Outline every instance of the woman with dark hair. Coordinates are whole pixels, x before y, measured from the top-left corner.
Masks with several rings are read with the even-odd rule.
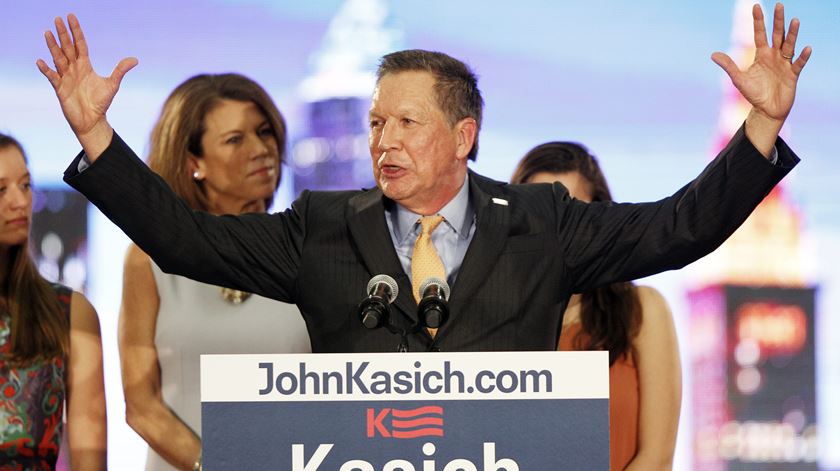
[[[211,353],[309,353],[311,349],[305,324],[296,307],[240,291],[199,283],[180,276],[166,274],[135,245],[131,245],[126,256],[119,336],[127,421],[150,445],[146,470],[195,470],[201,468],[200,450],[201,412],[199,390],[199,355]],[[152,133],[149,164],[190,207],[216,214],[236,214],[267,211],[279,182],[286,135],[285,123],[278,109],[263,88],[251,79],[238,74],[197,75],[180,84],[167,99]]]
[[[678,425],[681,399],[681,370],[675,330],[671,313],[663,297],[655,289],[627,282],[612,284],[572,296],[565,312],[558,350],[608,350],[610,366],[610,446],[611,470],[644,470],[671,469]],[[583,145],[567,142],[549,142],[536,147],[524,155],[512,177],[512,183],[563,183],[573,198],[588,202],[612,202],[611,194],[597,161]]]
[[[66,416],[68,455],[74,469],[94,470],[106,469],[106,420],[100,328],[96,312],[84,296],[63,286],[49,283],[39,273],[29,253],[28,242],[32,211],[31,179],[22,147],[15,139],[0,133],[0,394],[0,469],[51,470],[55,468],[63,433],[63,421]]]

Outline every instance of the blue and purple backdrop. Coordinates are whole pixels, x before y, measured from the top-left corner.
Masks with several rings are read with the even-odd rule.
[[[682,2],[653,0],[625,3],[596,0],[584,2],[522,0],[518,2],[341,0],[298,2],[275,0],[201,0],[128,2],[39,0],[5,3],[0,24],[0,130],[14,134],[27,148],[36,185],[63,190],[60,174],[80,148],[62,117],[51,87],[35,68],[35,59],[48,57],[42,36],[56,15],[76,12],[85,28],[96,70],[106,75],[122,56],[138,56],[140,65],[128,74],[108,116],[114,126],[138,153],[145,154],[149,132],[170,89],[195,73],[235,71],[251,76],[268,89],[288,119],[290,131],[289,163],[274,209],[283,209],[302,186],[333,185],[335,168],[347,175],[347,184],[367,184],[364,128],[359,127],[372,86],[370,72],[380,54],[396,49],[417,48],[442,50],[471,64],[478,73],[486,104],[479,157],[472,168],[493,178],[508,179],[519,157],[536,144],[556,139],[582,141],[599,157],[618,201],[655,200],[673,192],[700,171],[718,144],[718,124],[726,93],[726,78],[709,57],[713,51],[733,49],[734,12],[750,8],[747,1]],[[815,286],[815,359],[819,465],[824,469],[840,469],[840,286],[840,206],[837,202],[840,136],[840,1],[790,0],[785,9],[802,20],[799,47],[812,44],[815,52],[799,83],[797,100],[785,136],[804,161],[786,180],[785,193],[800,214],[798,275],[804,285]],[[111,469],[141,469],[146,445],[125,425],[116,339],[122,260],[128,240],[94,209],[88,211],[86,264],[64,277],[84,286],[100,314],[105,351]],[[675,469],[690,469],[694,452],[688,293],[709,278],[691,267],[642,281],[660,288],[673,308],[683,353],[685,390]],[[338,122],[325,122],[323,113],[342,113]]]

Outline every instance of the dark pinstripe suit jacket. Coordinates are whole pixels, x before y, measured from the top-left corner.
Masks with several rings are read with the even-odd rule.
[[[637,204],[587,204],[570,199],[563,185],[507,185],[470,172],[470,198],[476,212],[476,230],[450,297],[451,320],[438,331],[434,344],[426,332],[417,332],[408,338],[411,351],[554,350],[569,294],[607,283],[636,278],[681,267],[705,255],[722,243],[799,159],[780,139],[777,143],[779,162],[773,166],[755,150],[740,130],[726,149],[691,183],[660,202]],[[384,219],[384,197],[379,189],[342,192],[303,192],[290,209],[280,213],[217,217],[191,210],[116,136],[107,151],[85,171],[76,172],[78,157],[65,174],[65,180],[95,204],[166,271],[212,284],[229,286],[298,305],[305,318],[315,352],[395,351],[399,339],[384,330],[365,331],[355,314],[370,276],[385,273],[399,281],[400,293],[392,308],[393,323],[407,326],[417,319],[409,280],[399,263]]]

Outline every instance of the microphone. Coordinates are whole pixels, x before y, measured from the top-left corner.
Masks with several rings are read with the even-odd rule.
[[[358,313],[361,323],[368,329],[375,329],[388,324],[389,312],[389,304],[393,302],[397,297],[399,291],[396,281],[388,275],[381,274],[375,276],[368,281],[367,290],[368,296],[358,305]]]
[[[447,299],[450,293],[450,289],[446,281],[433,277],[425,280],[420,286],[418,292],[421,298],[418,307],[418,318],[420,325],[429,328],[437,329],[441,326],[448,320],[449,314]]]

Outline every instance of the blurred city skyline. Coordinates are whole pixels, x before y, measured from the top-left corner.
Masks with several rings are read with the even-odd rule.
[[[122,56],[137,56],[141,64],[128,74],[108,116],[112,124],[137,153],[145,157],[149,133],[166,96],[177,84],[196,73],[237,71],[253,78],[267,88],[290,124],[289,156],[294,142],[308,133],[306,79],[318,73],[318,57],[334,17],[347,2],[372,7],[400,35],[395,47],[440,50],[468,62],[476,70],[486,104],[478,160],[470,167],[490,177],[507,181],[518,159],[533,146],[548,140],[573,140],[585,143],[599,158],[618,201],[655,200],[672,193],[700,172],[717,145],[717,118],[725,99],[726,76],[709,58],[712,52],[731,49],[734,1],[688,3],[651,0],[622,4],[607,1],[561,2],[525,0],[514,5],[471,1],[394,2],[367,0],[304,2],[265,0],[187,0],[173,3],[154,0],[121,4],[103,1],[38,1],[10,5],[0,22],[0,131],[13,133],[27,149],[36,185],[65,189],[60,175],[80,148],[64,120],[49,84],[34,67],[35,59],[48,57],[42,36],[55,15],[78,14],[89,42],[95,70],[106,76]],[[824,465],[840,470],[840,450],[825,446],[840,440],[840,403],[833,398],[840,389],[840,320],[830,314],[840,311],[840,271],[832,261],[840,259],[840,209],[833,190],[840,175],[840,162],[834,156],[840,145],[840,2],[795,0],[785,3],[788,20],[795,15],[803,22],[796,53],[810,43],[815,53],[802,75],[796,103],[788,122],[788,142],[804,161],[785,181],[786,191],[801,209],[804,253],[809,280],[820,285],[817,302],[818,408]],[[138,469],[138,457],[145,456],[145,445],[124,423],[115,336],[120,286],[125,237],[94,209],[89,209],[88,293],[100,313],[106,352],[112,468]],[[691,267],[642,281],[662,289],[674,311],[683,351],[688,347],[685,292],[697,279]],[[690,412],[684,406],[675,469],[688,469]],[[291,172],[287,171],[273,210],[283,210],[294,197]],[[765,17],[772,17],[772,5],[764,1]],[[365,52],[376,48],[362,42],[357,47]]]

